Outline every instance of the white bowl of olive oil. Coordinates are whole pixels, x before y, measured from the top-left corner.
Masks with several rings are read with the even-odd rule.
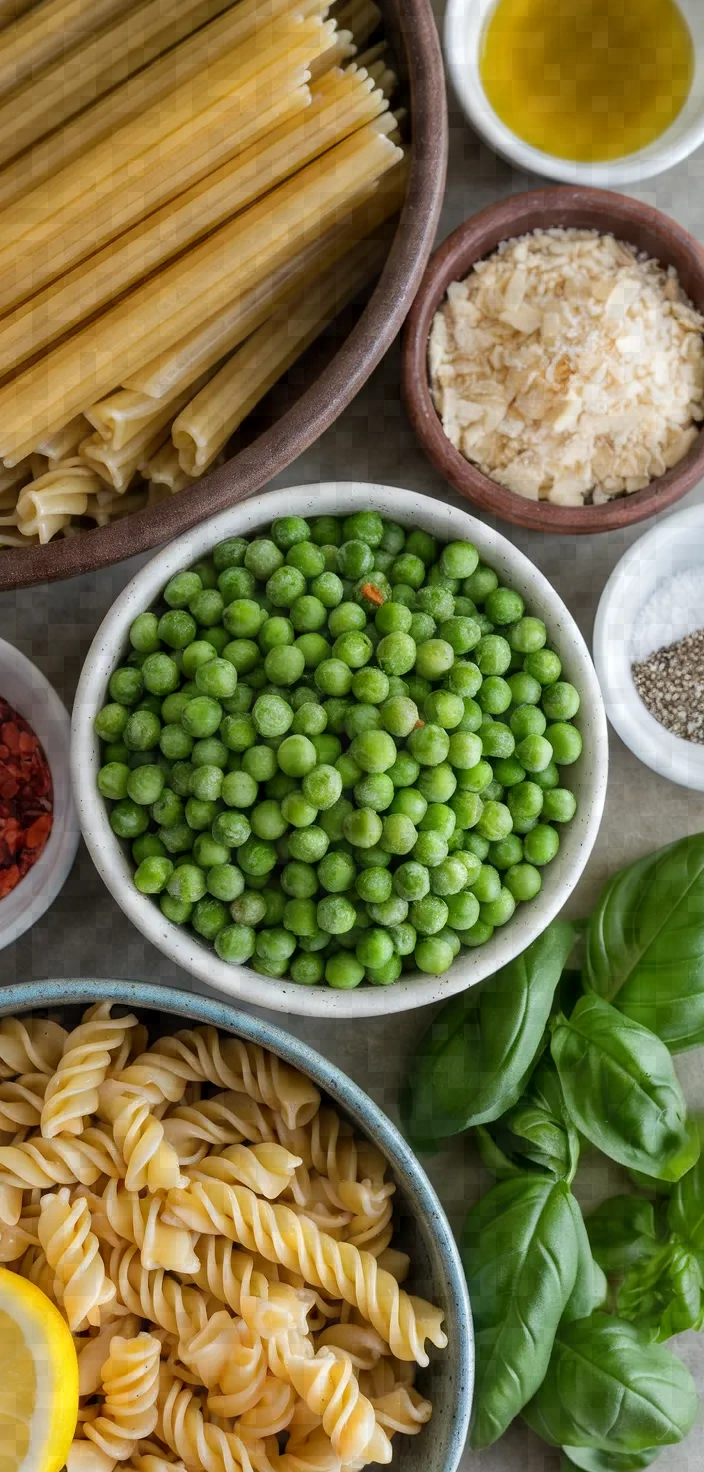
[[[527,171],[565,182],[606,187],[639,182],[680,162],[704,141],[704,0],[448,0],[445,24],[446,59],[457,95],[471,124],[496,152]]]

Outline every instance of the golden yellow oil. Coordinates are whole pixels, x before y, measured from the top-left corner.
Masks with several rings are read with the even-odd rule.
[[[694,70],[694,49],[690,30],[675,0],[499,0],[485,25],[481,46],[480,73],[486,96],[500,119],[522,140],[547,153],[577,161],[604,161],[634,153],[660,137],[679,114],[689,94]]]

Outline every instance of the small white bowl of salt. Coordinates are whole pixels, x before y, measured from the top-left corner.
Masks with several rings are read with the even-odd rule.
[[[679,785],[704,792],[704,504],[674,513],[639,539],[620,560],[602,592],[595,623],[593,653],[608,717],[621,739],[644,764]]]
[[[677,512],[640,537],[617,564],[599,600],[594,629],[594,660],[609,721],[631,752],[654,771],[685,788],[704,793],[704,504]]]

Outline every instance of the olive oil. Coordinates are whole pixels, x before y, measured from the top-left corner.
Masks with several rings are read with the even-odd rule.
[[[602,162],[634,153],[659,138],[678,116],[688,97],[694,73],[694,49],[689,26],[674,0],[499,0],[485,25],[480,56],[480,75],[487,98],[501,120],[521,139],[546,153],[577,161]]]

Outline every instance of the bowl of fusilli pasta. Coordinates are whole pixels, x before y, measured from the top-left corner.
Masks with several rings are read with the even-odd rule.
[[[229,1472],[351,1472],[372,1462],[393,1463],[404,1472],[456,1472],[467,1433],[473,1384],[471,1316],[458,1252],[442,1208],[423,1170],[390,1121],[351,1080],[290,1034],[217,1001],[139,982],[49,981],[7,988],[0,1012],[0,1261],[38,1286],[60,1308],[73,1334],[79,1365],[80,1410],[66,1472]]]

